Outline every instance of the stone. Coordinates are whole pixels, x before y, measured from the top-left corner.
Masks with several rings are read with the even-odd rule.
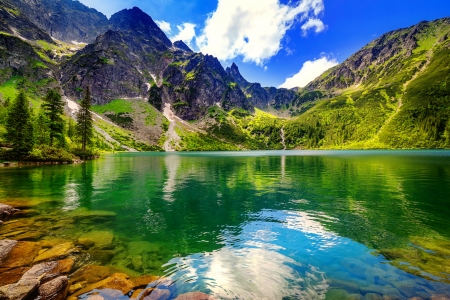
[[[340,289],[332,289],[334,288],[327,290],[325,297],[326,300],[346,300],[349,294],[347,291]],[[184,298],[179,298],[184,295],[182,295],[176,298],[179,300],[182,299],[186,299]]]
[[[77,297],[87,293],[94,290],[110,289],[120,291],[123,295],[127,294],[131,291],[133,287],[133,283],[129,279],[128,275],[121,273],[115,273],[109,277],[86,287],[73,294],[72,297]]]
[[[12,207],[12,206],[0,203],[0,219],[1,221],[5,221],[9,219],[13,214],[19,211],[19,210]]]
[[[141,276],[136,278],[132,278],[131,280],[133,283],[133,289],[143,289],[147,288],[150,283],[153,283],[161,279],[161,277],[155,276],[151,276],[147,275],[145,276]]]
[[[39,284],[39,281],[35,280],[21,280],[17,283],[8,285],[1,287],[0,288],[0,295],[2,294],[9,300],[20,300],[25,299],[31,295],[37,288]]]
[[[383,297],[379,294],[373,293],[369,293],[364,296],[366,300],[383,300]]]
[[[82,281],[84,282],[80,282],[75,284],[70,285],[68,292],[70,294],[72,294],[80,290],[85,287],[86,287],[87,282],[86,281]]]
[[[85,243],[89,243],[90,241],[94,243],[93,247],[96,249],[112,249],[113,245],[112,246],[114,237],[112,233],[108,231],[101,231],[95,230],[84,234],[80,236],[77,242],[77,243],[82,244],[83,242]]]
[[[450,300],[450,296],[442,294],[438,294],[436,295],[432,295],[431,298],[433,300]]]
[[[346,291],[349,293],[359,293],[359,288],[358,284],[352,282],[339,280],[337,279],[330,279],[330,281],[329,283],[331,288],[347,290]]]
[[[140,298],[140,300],[168,300],[170,297],[170,291],[165,289],[155,289],[151,288],[144,291],[143,295]]]
[[[136,255],[141,255],[145,253],[150,253],[159,252],[160,250],[160,246],[155,244],[150,243],[146,241],[133,241],[135,242],[130,242],[128,245],[128,251],[129,255],[133,256]]]
[[[383,300],[400,300],[403,298],[395,295],[387,294],[389,295],[383,295]]]
[[[12,284],[17,282],[22,278],[23,274],[28,271],[29,267],[18,267],[20,268],[16,268],[10,269],[0,268],[0,284],[3,285]]]
[[[70,216],[78,219],[89,218],[112,218],[116,216],[116,213],[108,211],[96,211],[90,210],[86,208],[80,208],[75,210],[70,213]]]
[[[39,231],[31,231],[33,232],[28,232],[15,236],[15,240],[20,241],[33,241],[35,242],[39,240],[44,234],[43,232]]]
[[[201,292],[190,292],[178,296],[176,299],[177,300],[213,300],[215,299],[211,296]]]
[[[66,276],[60,276],[40,286],[38,291],[39,299],[42,300],[63,300],[66,298],[68,285],[68,280]]]
[[[349,300],[360,300],[364,298],[359,294],[349,294],[347,298]]]
[[[34,266],[23,275],[22,279],[29,280],[34,279],[38,280],[42,283],[51,280],[56,277],[69,274],[71,269],[74,264],[74,260],[70,259],[64,259],[66,260],[54,261],[46,262],[38,264]]]
[[[360,286],[359,288],[361,293],[364,294],[370,293],[383,294],[383,286],[374,285],[370,285],[368,286]]]
[[[115,273],[115,270],[105,266],[91,265],[86,266],[82,267],[73,273],[71,275],[70,284],[85,282],[85,285],[95,283],[100,281],[110,276]]]
[[[132,257],[131,260],[133,267],[134,270],[140,270],[142,267],[142,256],[140,255],[136,255]]]
[[[5,268],[12,268],[28,266],[32,263],[34,259],[38,254],[41,249],[40,243],[28,242],[21,242],[23,241],[17,243],[1,261],[0,263],[0,267]]]
[[[81,246],[85,249],[89,249],[95,244],[93,240],[89,238],[78,238],[77,242],[76,243],[77,246]]]
[[[135,290],[130,298],[131,299],[138,299],[140,298],[140,294],[145,290],[143,289],[138,289],[136,290]]]
[[[0,240],[0,266],[1,266],[3,261],[8,255],[17,243],[17,241],[11,240]]]
[[[400,281],[397,281],[392,283],[399,291],[402,294],[406,297],[409,298],[414,297],[416,294],[416,286],[415,281],[411,280],[404,280]]]
[[[79,252],[72,243],[68,242],[65,242],[67,243],[60,244],[53,247],[36,257],[34,260],[35,263],[48,260],[55,260],[61,258],[66,257],[70,254],[75,252]]]
[[[93,260],[100,263],[100,264],[105,265],[109,263],[113,257],[114,255],[114,251],[112,250],[90,250],[88,252],[92,259]]]

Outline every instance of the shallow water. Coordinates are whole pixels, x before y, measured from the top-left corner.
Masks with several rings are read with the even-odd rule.
[[[425,299],[434,294],[450,294],[450,151],[253,151],[247,152],[175,153],[142,153],[105,155],[100,159],[80,165],[49,166],[0,169],[0,203],[33,203],[30,218],[48,217],[54,226],[41,235],[39,239],[60,237],[74,240],[95,230],[114,234],[114,257],[106,259],[90,258],[85,262],[115,266],[131,275],[148,274],[166,275],[170,280],[160,285],[160,289],[169,289],[172,298],[189,291],[202,291],[221,299],[337,299],[356,296],[390,295],[402,299],[418,296]],[[0,229],[0,235],[14,239],[13,229]],[[117,213],[113,219],[95,215],[98,211]],[[93,217],[78,218],[94,210]]]

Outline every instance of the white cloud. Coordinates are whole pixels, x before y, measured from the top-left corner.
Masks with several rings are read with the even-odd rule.
[[[326,27],[323,22],[319,19],[315,18],[309,18],[307,22],[302,25],[301,28],[303,30],[303,34],[306,35],[309,29],[311,29],[315,28],[315,32],[318,33],[322,32]]]
[[[245,62],[254,62],[259,65],[263,65],[265,61],[276,55],[281,48],[281,42],[287,30],[291,28],[296,21],[317,20],[318,15],[324,10],[323,0],[302,0],[296,5],[285,5],[276,0],[219,0],[217,10],[211,14],[207,20],[202,34],[197,39],[197,45],[201,51],[215,56],[224,61],[229,60],[242,55]]]
[[[159,21],[155,20],[155,22],[161,30],[165,32],[166,34],[170,34],[172,30],[171,28],[171,24],[169,22],[163,21]]]
[[[172,42],[178,41],[181,40],[187,44],[188,46],[192,48],[192,44],[191,43],[193,39],[196,35],[195,30],[196,25],[191,23],[187,22],[177,26],[179,33],[171,38]]]
[[[303,87],[319,76],[325,71],[337,65],[338,63],[336,59],[328,59],[327,57],[323,57],[313,61],[306,61],[299,72],[293,76],[286,79],[286,80],[283,84],[278,87],[283,88]]]

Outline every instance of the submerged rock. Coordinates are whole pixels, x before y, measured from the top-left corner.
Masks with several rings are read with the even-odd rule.
[[[4,204],[1,204],[0,202],[0,222],[2,222],[9,219],[14,213],[19,211],[19,210],[14,208],[14,207]]]
[[[78,238],[77,243],[78,244],[85,246],[89,248],[92,247],[96,249],[111,249],[113,246],[113,242],[114,236],[111,232],[107,231],[103,231],[96,230],[85,233]]]
[[[51,280],[56,277],[63,275],[68,275],[75,261],[71,259],[65,259],[65,260],[46,262],[38,264],[34,266],[23,275],[22,279],[30,280],[33,279],[39,280],[42,283]]]
[[[110,289],[114,290],[119,291],[124,295],[130,292],[133,288],[133,283],[129,279],[128,275],[121,273],[115,273],[109,277],[86,287],[77,292],[68,299],[75,299],[79,296],[90,292],[91,291],[95,290]]]
[[[0,268],[12,268],[28,266],[32,263],[34,259],[38,254],[41,249],[40,243],[28,242],[15,242],[17,243],[6,242],[6,245],[4,249],[0,251]],[[15,246],[11,247],[12,243]],[[4,247],[0,247],[0,249]]]
[[[201,292],[191,292],[184,294],[180,295],[175,299],[177,300],[214,300],[215,298],[211,296]]]
[[[34,261],[35,263],[48,260],[53,260],[66,257],[70,254],[75,252],[79,252],[72,243],[68,242],[58,245],[57,245],[44,252],[35,258]]]
[[[17,283],[8,285],[1,287],[0,288],[0,295],[3,295],[2,299],[17,300],[25,299],[31,295],[37,288],[39,284],[38,280],[32,279],[34,280],[21,280]]]
[[[38,291],[39,299],[42,300],[62,300],[66,298],[68,286],[68,280],[66,276],[60,276],[40,286]]]

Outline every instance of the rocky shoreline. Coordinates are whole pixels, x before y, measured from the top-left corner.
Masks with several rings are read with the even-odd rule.
[[[92,232],[86,236],[80,236],[75,244],[71,240],[53,239],[46,239],[38,241],[29,241],[37,238],[32,232],[21,233],[20,230],[13,232],[12,236],[20,237],[20,240],[4,239],[0,241],[0,300],[6,299],[17,300],[37,299],[41,300],[80,299],[101,300],[124,298],[144,300],[166,300],[171,298],[171,293],[166,287],[172,284],[168,279],[158,276],[146,275],[130,276],[117,268],[92,264],[84,264],[88,260],[87,256],[98,255],[97,260],[102,260],[101,256],[112,255],[113,250],[104,250],[111,246],[112,237],[102,232]],[[2,226],[14,227],[17,223],[16,229],[20,229],[20,222],[27,222],[19,219],[30,213],[30,210],[20,210],[5,204],[0,204],[0,219]],[[182,300],[210,300],[214,298],[201,292],[191,292],[180,295],[175,299]],[[91,250],[89,254],[83,249],[95,247],[103,249]],[[95,217],[103,214],[99,213],[90,216]],[[18,217],[13,219],[14,213]],[[134,245],[139,248],[138,244]]]

